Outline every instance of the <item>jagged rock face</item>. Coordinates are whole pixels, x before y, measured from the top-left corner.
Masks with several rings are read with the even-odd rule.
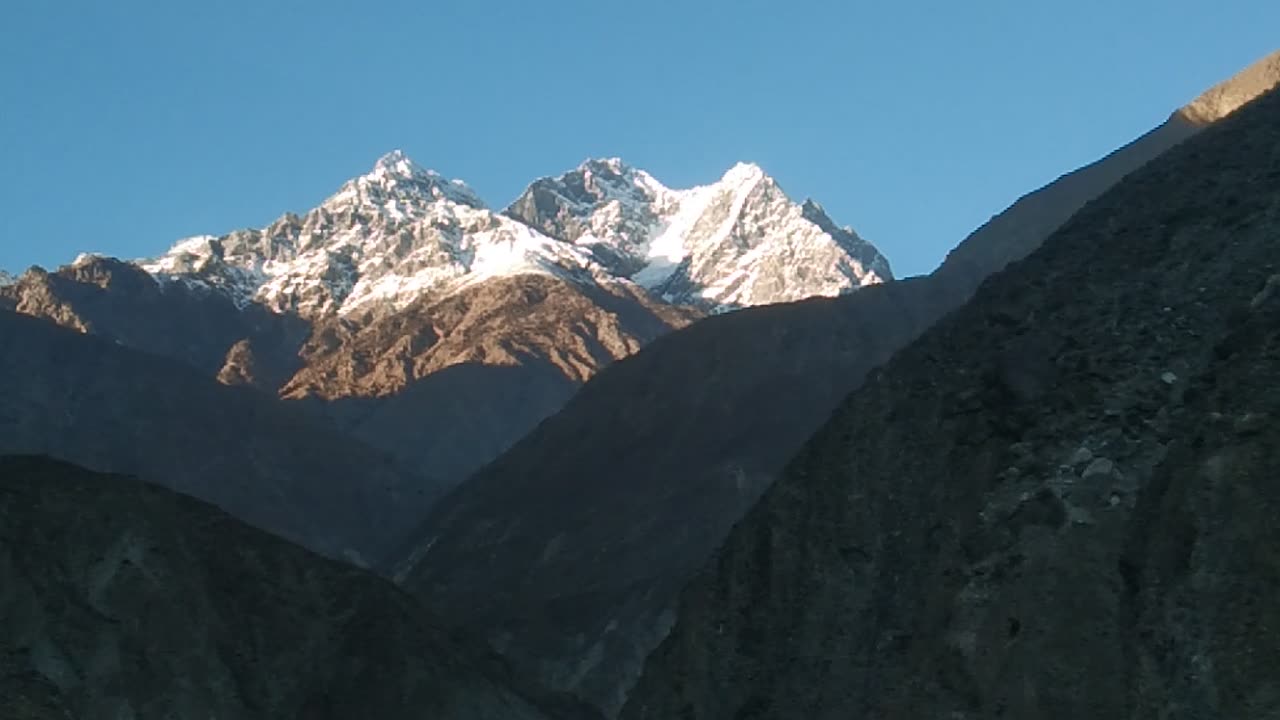
[[[815,296],[832,296],[893,279],[887,260],[850,228],[839,228],[811,201],[796,205],[757,165],[736,165],[717,183],[688,190],[669,190],[647,173],[611,159],[589,161],[570,173],[536,181],[504,212],[541,231],[587,250],[599,264],[617,276],[629,278],[669,301],[721,310],[789,301]]]
[[[406,472],[382,454],[343,433],[328,422],[248,388],[229,388],[185,364],[18,314],[0,311],[0,453],[46,453],[99,470],[136,474],[215,503],[252,524],[287,537],[321,553],[358,562],[376,563],[435,499],[435,483],[426,472]]]
[[[251,341],[244,339],[234,344],[228,352],[223,365],[218,372],[216,376],[219,382],[231,386],[242,385],[269,391],[272,387],[261,378],[261,366]]]
[[[343,329],[323,327],[302,350],[308,364],[280,393],[290,399],[320,398],[330,402],[330,411],[359,437],[398,456],[411,466],[428,467],[442,479],[462,479],[499,454],[565,403],[578,387],[606,365],[631,354],[654,339],[699,317],[698,312],[657,302],[635,286],[585,286],[548,276],[523,275],[489,281],[438,300],[424,300],[398,313],[350,331],[350,336],[336,342],[331,338]]]
[[[904,350],[847,400],[731,534],[722,550],[684,594],[675,628],[648,663],[622,717],[1145,718],[1270,717],[1280,713],[1272,669],[1280,659],[1280,626],[1270,598],[1280,575],[1275,555],[1280,394],[1276,393],[1280,319],[1276,245],[1280,219],[1280,94],[1272,93],[1137,171],[1071,219],[1042,249],[985,282],[972,301]]]
[[[1071,215],[1129,173],[1200,130],[1175,114],[1168,122],[1108,156],[1022,198],[969,236],[931,276],[871,288],[843,298],[745,310],[705,321],[659,341],[589,382],[571,403],[443,502],[400,558],[397,571],[408,587],[424,593],[451,617],[481,629],[512,658],[536,669],[545,682],[577,691],[611,712],[620,706],[645,657],[670,626],[676,591],[709,557],[731,527],[847,393],[857,388],[866,372],[918,336],[938,318],[961,305],[987,276],[1032,252]],[[1033,393],[1042,368],[1017,347],[1003,355],[1010,394]],[[816,219],[820,208],[805,206]]]
[[[670,190],[644,171],[629,167],[617,159],[588,160],[576,169],[557,177],[542,178],[534,182],[504,212],[508,215],[549,235],[588,248],[598,261],[617,275],[631,277],[649,264],[646,252],[651,235],[679,205],[679,193]]]
[[[127,477],[102,475],[43,458],[0,456],[0,694],[0,717],[17,718],[227,720],[387,718],[538,719],[591,717],[583,708],[538,690],[510,675],[485,648],[445,629],[390,583],[351,567],[330,561],[248,526],[206,504]]]
[[[544,359],[570,380],[582,383],[604,365],[637,351],[641,345],[699,316],[695,311],[658,302],[632,286],[586,287],[547,276],[522,275],[481,284],[442,299],[427,298],[402,312],[356,327],[349,337],[334,345],[325,332],[319,333],[300,350],[309,363],[281,392],[285,397],[316,396],[328,399],[350,396],[384,396],[401,390],[414,381],[452,365],[468,362],[495,365],[518,365],[526,356]]]

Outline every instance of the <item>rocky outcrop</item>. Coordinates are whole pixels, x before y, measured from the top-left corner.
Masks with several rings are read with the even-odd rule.
[[[102,475],[40,457],[0,457],[0,716],[13,719],[152,720],[275,720],[292,717],[313,720],[455,718],[459,720],[586,720],[592,713],[570,701],[541,691],[513,676],[487,649],[443,627],[388,581],[321,557],[244,524],[205,503],[127,477]]]
[[[1248,102],[1280,84],[1280,49],[1259,60],[1235,76],[1212,87],[1176,113],[1190,122],[1203,126],[1217,121],[1234,112]]]
[[[1275,555],[1280,396],[1276,242],[1280,228],[1280,94],[1272,93],[1157,159],[1081,210],[1037,252],[985,282],[972,301],[901,352],[844,403],[740,524],[682,598],[677,625],[648,663],[623,718],[1080,718],[1272,717],[1280,713],[1273,671],[1280,658],[1280,628],[1269,598],[1280,577]]]

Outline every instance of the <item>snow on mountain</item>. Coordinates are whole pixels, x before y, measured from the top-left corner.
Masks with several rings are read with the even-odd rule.
[[[722,309],[794,300],[816,295],[834,295],[893,278],[886,259],[850,228],[838,228],[815,202],[798,204],[789,199],[775,181],[754,164],[741,163],[730,169],[717,183],[685,190],[670,190],[646,173],[614,159],[590,160],[562,176],[537,180],[504,212],[548,234],[589,250],[596,261],[614,273],[653,290],[669,301],[695,303]]]
[[[379,159],[371,171],[348,182],[318,207],[302,216],[287,214],[266,228],[236,231],[222,237],[200,236],[183,240],[159,258],[141,261],[142,267],[157,277],[221,289],[242,305],[255,300],[279,311],[294,311],[306,316],[345,314],[380,302],[398,309],[428,292],[446,293],[490,277],[530,272],[582,279],[606,275],[585,250],[547,237],[526,225],[489,210],[466,185],[418,166],[397,150]]]
[[[176,281],[225,292],[241,306],[253,302],[310,317],[347,314],[364,309],[404,306],[427,293],[444,295],[489,278],[531,272],[596,283],[636,282],[669,301],[723,309],[835,294],[892,278],[886,260],[849,228],[837,228],[814,203],[796,204],[757,166],[739,163],[714,184],[687,190],[670,190],[648,174],[614,159],[591,160],[566,175],[538,180],[503,214],[490,210],[467,185],[417,165],[399,150],[380,157],[370,172],[349,181],[306,215],[286,214],[267,227],[184,239],[159,257],[138,263],[162,281]]]

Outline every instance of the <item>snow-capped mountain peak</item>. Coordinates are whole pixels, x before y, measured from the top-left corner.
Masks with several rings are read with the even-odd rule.
[[[664,200],[671,191],[645,171],[630,166],[619,158],[587,159],[574,171],[560,176],[557,180],[565,184],[572,185],[577,181],[583,184],[582,189],[590,195],[589,203],[604,200],[642,199],[646,201]],[[550,180],[546,178],[537,182]]]
[[[417,164],[399,150],[380,157],[370,171],[344,183],[338,191],[305,215],[286,214],[266,228],[237,231],[221,237],[201,236],[181,241],[163,256],[141,262],[142,267],[163,280],[174,280],[224,291],[239,305],[257,301],[279,311],[294,311],[306,316],[345,314],[378,306],[399,308],[429,293],[446,293],[490,276],[528,272],[589,277],[600,272],[588,253],[545,236],[530,227],[490,211],[464,183],[448,179]]]
[[[323,203],[322,207],[340,211],[354,207],[385,214],[396,218],[422,214],[431,203],[444,200],[476,208],[487,207],[463,181],[447,179],[435,171],[421,167],[400,150],[395,150],[380,157],[369,172],[347,182],[332,196]]]
[[[416,163],[400,149],[395,149],[381,156],[375,163],[372,174],[379,175],[391,175],[406,178],[418,175],[439,176],[435,171],[424,168]]]
[[[627,165],[620,157],[608,157],[606,158],[589,158],[585,160],[579,165],[578,169],[582,171],[598,171],[603,170],[617,174],[621,174],[634,169]]]
[[[739,162],[727,171],[720,180],[720,184],[730,186],[739,187],[748,186],[769,178],[760,166],[754,163],[744,162]]]
[[[182,282],[223,292],[240,305],[253,302],[314,317],[382,307],[399,308],[427,294],[444,295],[489,277],[534,272],[593,282],[635,282],[670,301],[723,309],[840,293],[892,278],[884,258],[850,229],[837,227],[815,203],[794,204],[760,166],[749,162],[734,165],[715,183],[686,190],[671,190],[648,173],[615,158],[588,159],[569,172],[537,180],[502,214],[491,211],[467,185],[420,166],[398,149],[380,157],[369,171],[348,181],[314,209],[302,215],[287,213],[265,228],[184,239],[165,254],[139,264],[161,280]]]
[[[631,279],[672,301],[696,303],[722,309],[804,298],[813,295],[832,295],[893,278],[885,258],[849,228],[838,228],[815,203],[812,208],[792,202],[760,165],[745,162],[734,165],[715,183],[686,190],[671,190],[645,172],[611,159],[587,161],[568,173],[535,181],[505,212],[551,236],[590,250],[595,260],[614,274]]]

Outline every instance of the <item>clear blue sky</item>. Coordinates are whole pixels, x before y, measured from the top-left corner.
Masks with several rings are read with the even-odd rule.
[[[1280,1],[1115,0],[882,2],[477,0],[393,2],[115,0],[105,1],[6,0],[0,7],[0,269],[65,263],[81,250],[132,258],[158,253],[182,236],[264,225],[285,211],[309,209],[387,150],[401,147],[422,164],[467,181],[493,206],[504,206],[533,178],[569,169],[588,156],[620,156],[676,188],[711,181],[738,160],[758,161],[796,199],[810,195],[885,251],[900,276],[928,271],[966,234],[1021,194],[1106,153],[1162,121],[1170,111],[1280,44]]]

